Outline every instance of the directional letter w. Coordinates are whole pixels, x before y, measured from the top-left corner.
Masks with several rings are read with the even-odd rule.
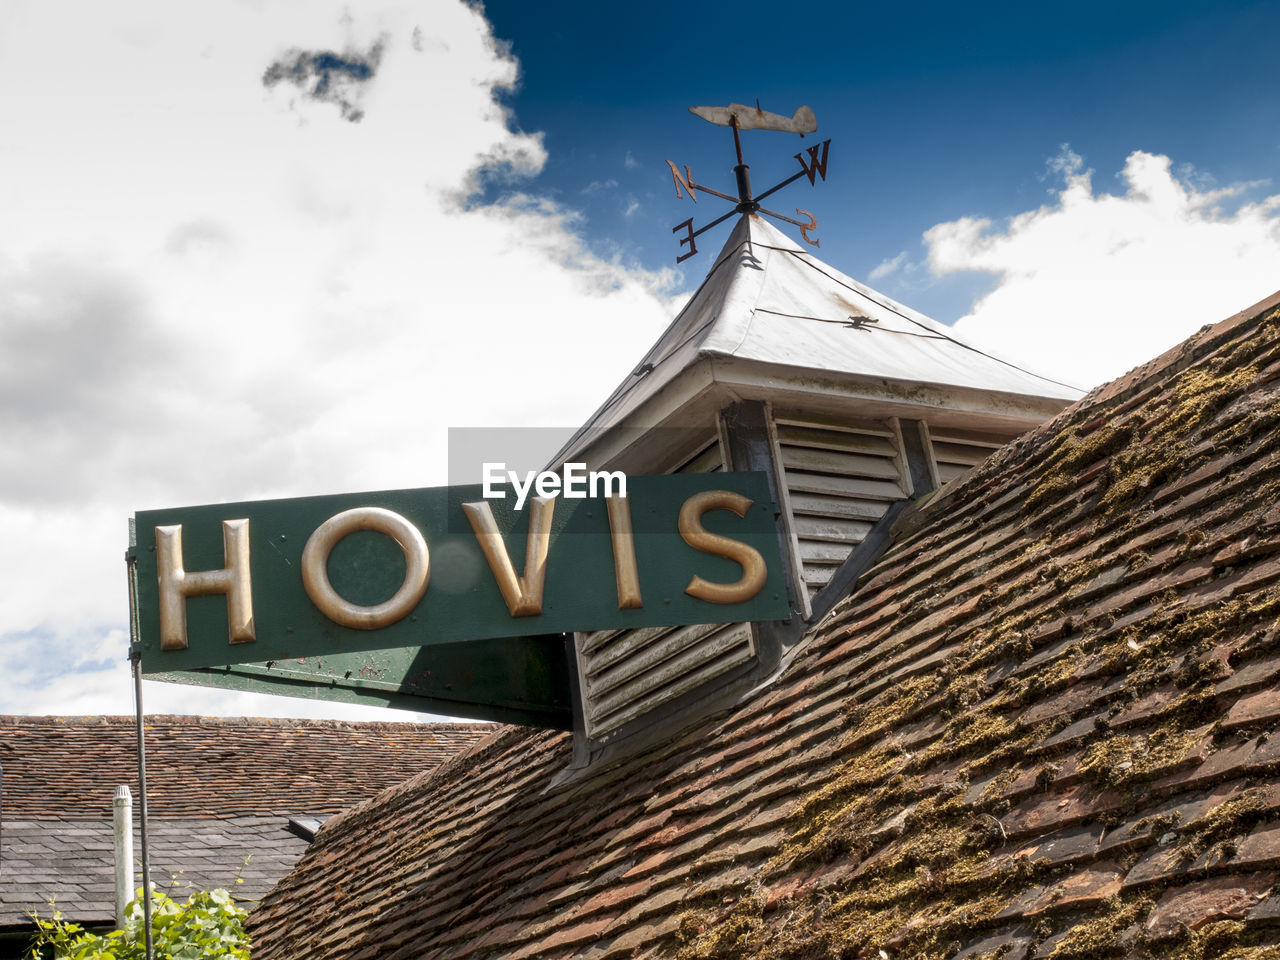
[[[808,148],[807,152],[811,163],[807,165],[802,154],[796,154],[795,157],[800,163],[803,171],[807,176],[811,185],[815,184],[815,174],[825,182],[825,178],[830,140],[829,139],[818,145],[814,145]],[[819,151],[821,151],[821,155],[819,159]]]

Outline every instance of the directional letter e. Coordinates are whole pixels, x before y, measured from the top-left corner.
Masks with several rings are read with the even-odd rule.
[[[188,648],[185,601],[188,597],[226,594],[230,643],[242,643],[255,641],[250,576],[249,519],[224,520],[222,525],[225,567],[219,570],[188,572],[183,569],[182,525],[155,527],[159,592],[161,650],[179,650]]]

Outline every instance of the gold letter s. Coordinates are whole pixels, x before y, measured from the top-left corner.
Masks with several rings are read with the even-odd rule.
[[[759,552],[747,544],[704,530],[701,521],[702,514],[714,509],[726,509],[743,518],[753,503],[750,499],[733,491],[713,490],[693,495],[682,505],[678,520],[678,529],[685,542],[695,549],[732,560],[743,567],[743,575],[738,581],[728,584],[712,583],[695,574],[684,592],[696,598],[715,603],[726,604],[745,602],[758,594],[765,584],[767,577],[766,563]]]

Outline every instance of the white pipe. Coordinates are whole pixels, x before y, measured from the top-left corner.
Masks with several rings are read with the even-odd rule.
[[[113,803],[116,925],[118,929],[125,929],[125,908],[133,900],[134,872],[132,809],[132,797],[127,784],[116,787]]]

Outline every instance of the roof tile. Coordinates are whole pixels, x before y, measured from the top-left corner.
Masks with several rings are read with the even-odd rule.
[[[1146,933],[1155,941],[1171,939],[1182,929],[1196,931],[1208,923],[1219,920],[1238,920],[1247,916],[1251,908],[1266,896],[1276,879],[1275,872],[1249,875],[1222,877],[1166,892],[1154,908],[1145,925]]]

